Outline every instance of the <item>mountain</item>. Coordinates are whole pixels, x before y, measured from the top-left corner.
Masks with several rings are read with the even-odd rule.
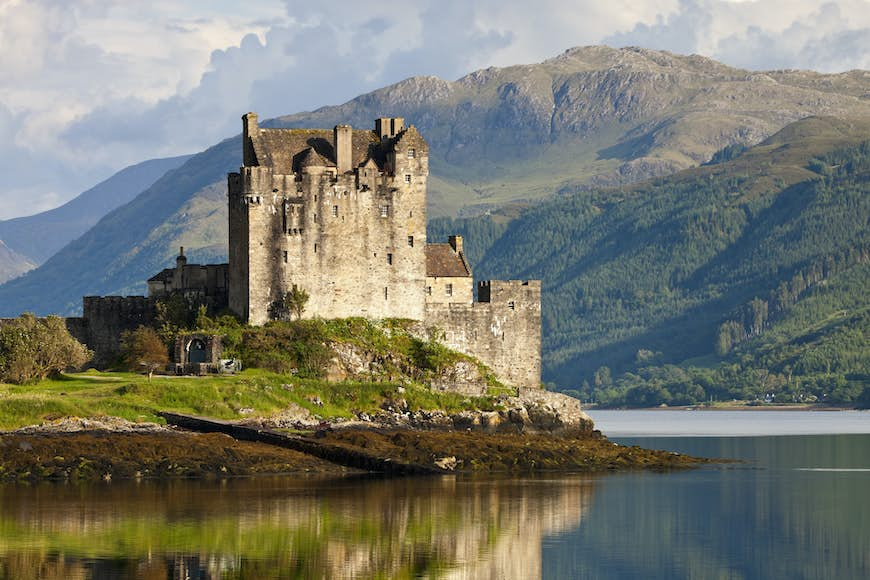
[[[588,47],[573,49],[543,63],[477,71],[452,83],[431,77],[412,78],[337,106],[263,122],[263,126],[330,126],[347,121],[358,127],[371,127],[374,117],[397,115],[418,126],[431,145],[429,217],[501,211],[506,203],[532,206],[555,195],[590,194],[604,185],[626,185],[641,179],[666,174],[707,161],[726,146],[754,144],[791,122],[812,114],[870,117],[870,78],[862,71],[832,75],[793,71],[760,73],[730,68],[709,59],[648,50]],[[181,244],[192,261],[221,261],[226,260],[225,173],[236,170],[241,161],[240,139],[233,137],[202,152],[165,175],[129,203],[107,214],[99,223],[31,273],[0,286],[0,315],[15,315],[22,311],[76,313],[83,294],[144,293],[145,279],[171,263]]]
[[[26,258],[10,249],[1,239],[0,241],[0,284],[12,278],[19,276],[29,270],[35,268],[35,265]]]
[[[125,168],[62,206],[34,215],[0,221],[0,238],[10,248],[35,264],[40,264],[72,240],[82,235],[110,211],[128,202],[155,182],[160,176],[184,163],[191,156],[180,156],[171,158],[150,160]],[[0,264],[0,277],[5,269]]]
[[[755,144],[792,122],[813,115],[844,116],[870,116],[870,75],[865,71],[826,75],[805,71],[756,72],[732,68],[707,58],[636,48],[615,49],[601,46],[574,48],[542,63],[480,70],[451,83],[434,77],[415,77],[360,97],[342,105],[278,118],[276,126],[329,127],[340,122],[368,128],[373,116],[403,116],[418,127],[431,145],[429,217],[481,213],[511,201],[547,198],[555,192],[568,193],[599,186],[616,186],[667,174],[708,161],[715,152],[730,144]]]
[[[489,246],[467,246],[477,278],[542,278],[545,379],[582,392],[584,397],[626,404],[695,403],[713,398],[759,398],[770,392],[803,400],[807,397],[850,403],[870,381],[870,140],[870,119],[848,120],[815,116],[790,125],[756,146],[743,150],[731,147],[716,156],[716,162],[624,188],[572,194],[541,203],[504,225],[490,217],[430,221],[430,234],[436,237],[453,230],[489,241]]]

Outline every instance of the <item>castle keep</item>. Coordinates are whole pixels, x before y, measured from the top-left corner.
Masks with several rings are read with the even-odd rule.
[[[506,385],[540,388],[541,281],[480,281],[475,302],[471,264],[467,261],[460,236],[451,236],[446,244],[426,242],[426,204],[429,146],[413,126],[406,127],[402,118],[377,118],[374,130],[356,130],[345,124],[331,130],[260,128],[255,112],[243,115],[243,163],[239,171],[228,174],[229,264],[203,265],[188,264],[182,250],[174,268],[168,268],[148,280],[149,298],[85,297],[84,327],[76,334],[89,336],[88,343],[107,342],[107,337],[135,325],[129,318],[143,321],[153,317],[153,299],[176,294],[207,304],[212,311],[227,307],[245,321],[257,325],[282,316],[285,295],[295,286],[309,295],[302,317],[338,318],[360,316],[371,318],[405,318],[423,322],[427,328],[436,328],[446,345],[482,360]]]

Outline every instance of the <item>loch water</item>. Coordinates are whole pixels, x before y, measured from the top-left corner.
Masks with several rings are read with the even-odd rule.
[[[116,482],[86,485],[52,484],[0,486],[0,579],[437,578],[851,579],[870,578],[870,412],[817,413],[799,412],[610,411],[592,413],[598,427],[616,442],[739,461],[680,471],[504,477],[374,478],[336,479],[269,477],[215,481]]]

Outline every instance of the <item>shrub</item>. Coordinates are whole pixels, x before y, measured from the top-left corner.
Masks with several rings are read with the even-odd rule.
[[[31,314],[26,314],[0,327],[0,380],[20,384],[34,382],[59,373],[67,369],[80,367],[91,358],[92,354],[68,332],[64,320],[56,316],[38,318]]]
[[[152,327],[140,326],[136,330],[124,332],[121,337],[121,351],[122,361],[127,370],[147,372],[150,381],[151,377],[155,371],[166,366],[169,361],[168,351],[160,336]]]

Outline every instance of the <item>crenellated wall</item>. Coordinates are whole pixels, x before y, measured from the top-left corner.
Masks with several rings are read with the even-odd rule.
[[[426,325],[435,327],[443,333],[444,341],[450,347],[478,358],[490,368],[502,382],[512,386],[531,388],[540,388],[541,364],[540,360],[541,338],[541,283],[537,280],[524,281],[483,281],[478,284],[478,301],[473,303],[431,303],[427,305]]]
[[[142,296],[85,296],[83,300],[83,319],[68,319],[68,329],[72,320],[76,332],[70,329],[72,334],[94,352],[94,365],[100,367],[110,363],[117,357],[120,351],[120,339],[123,332],[137,329],[140,325],[153,326],[156,314],[153,299]]]

